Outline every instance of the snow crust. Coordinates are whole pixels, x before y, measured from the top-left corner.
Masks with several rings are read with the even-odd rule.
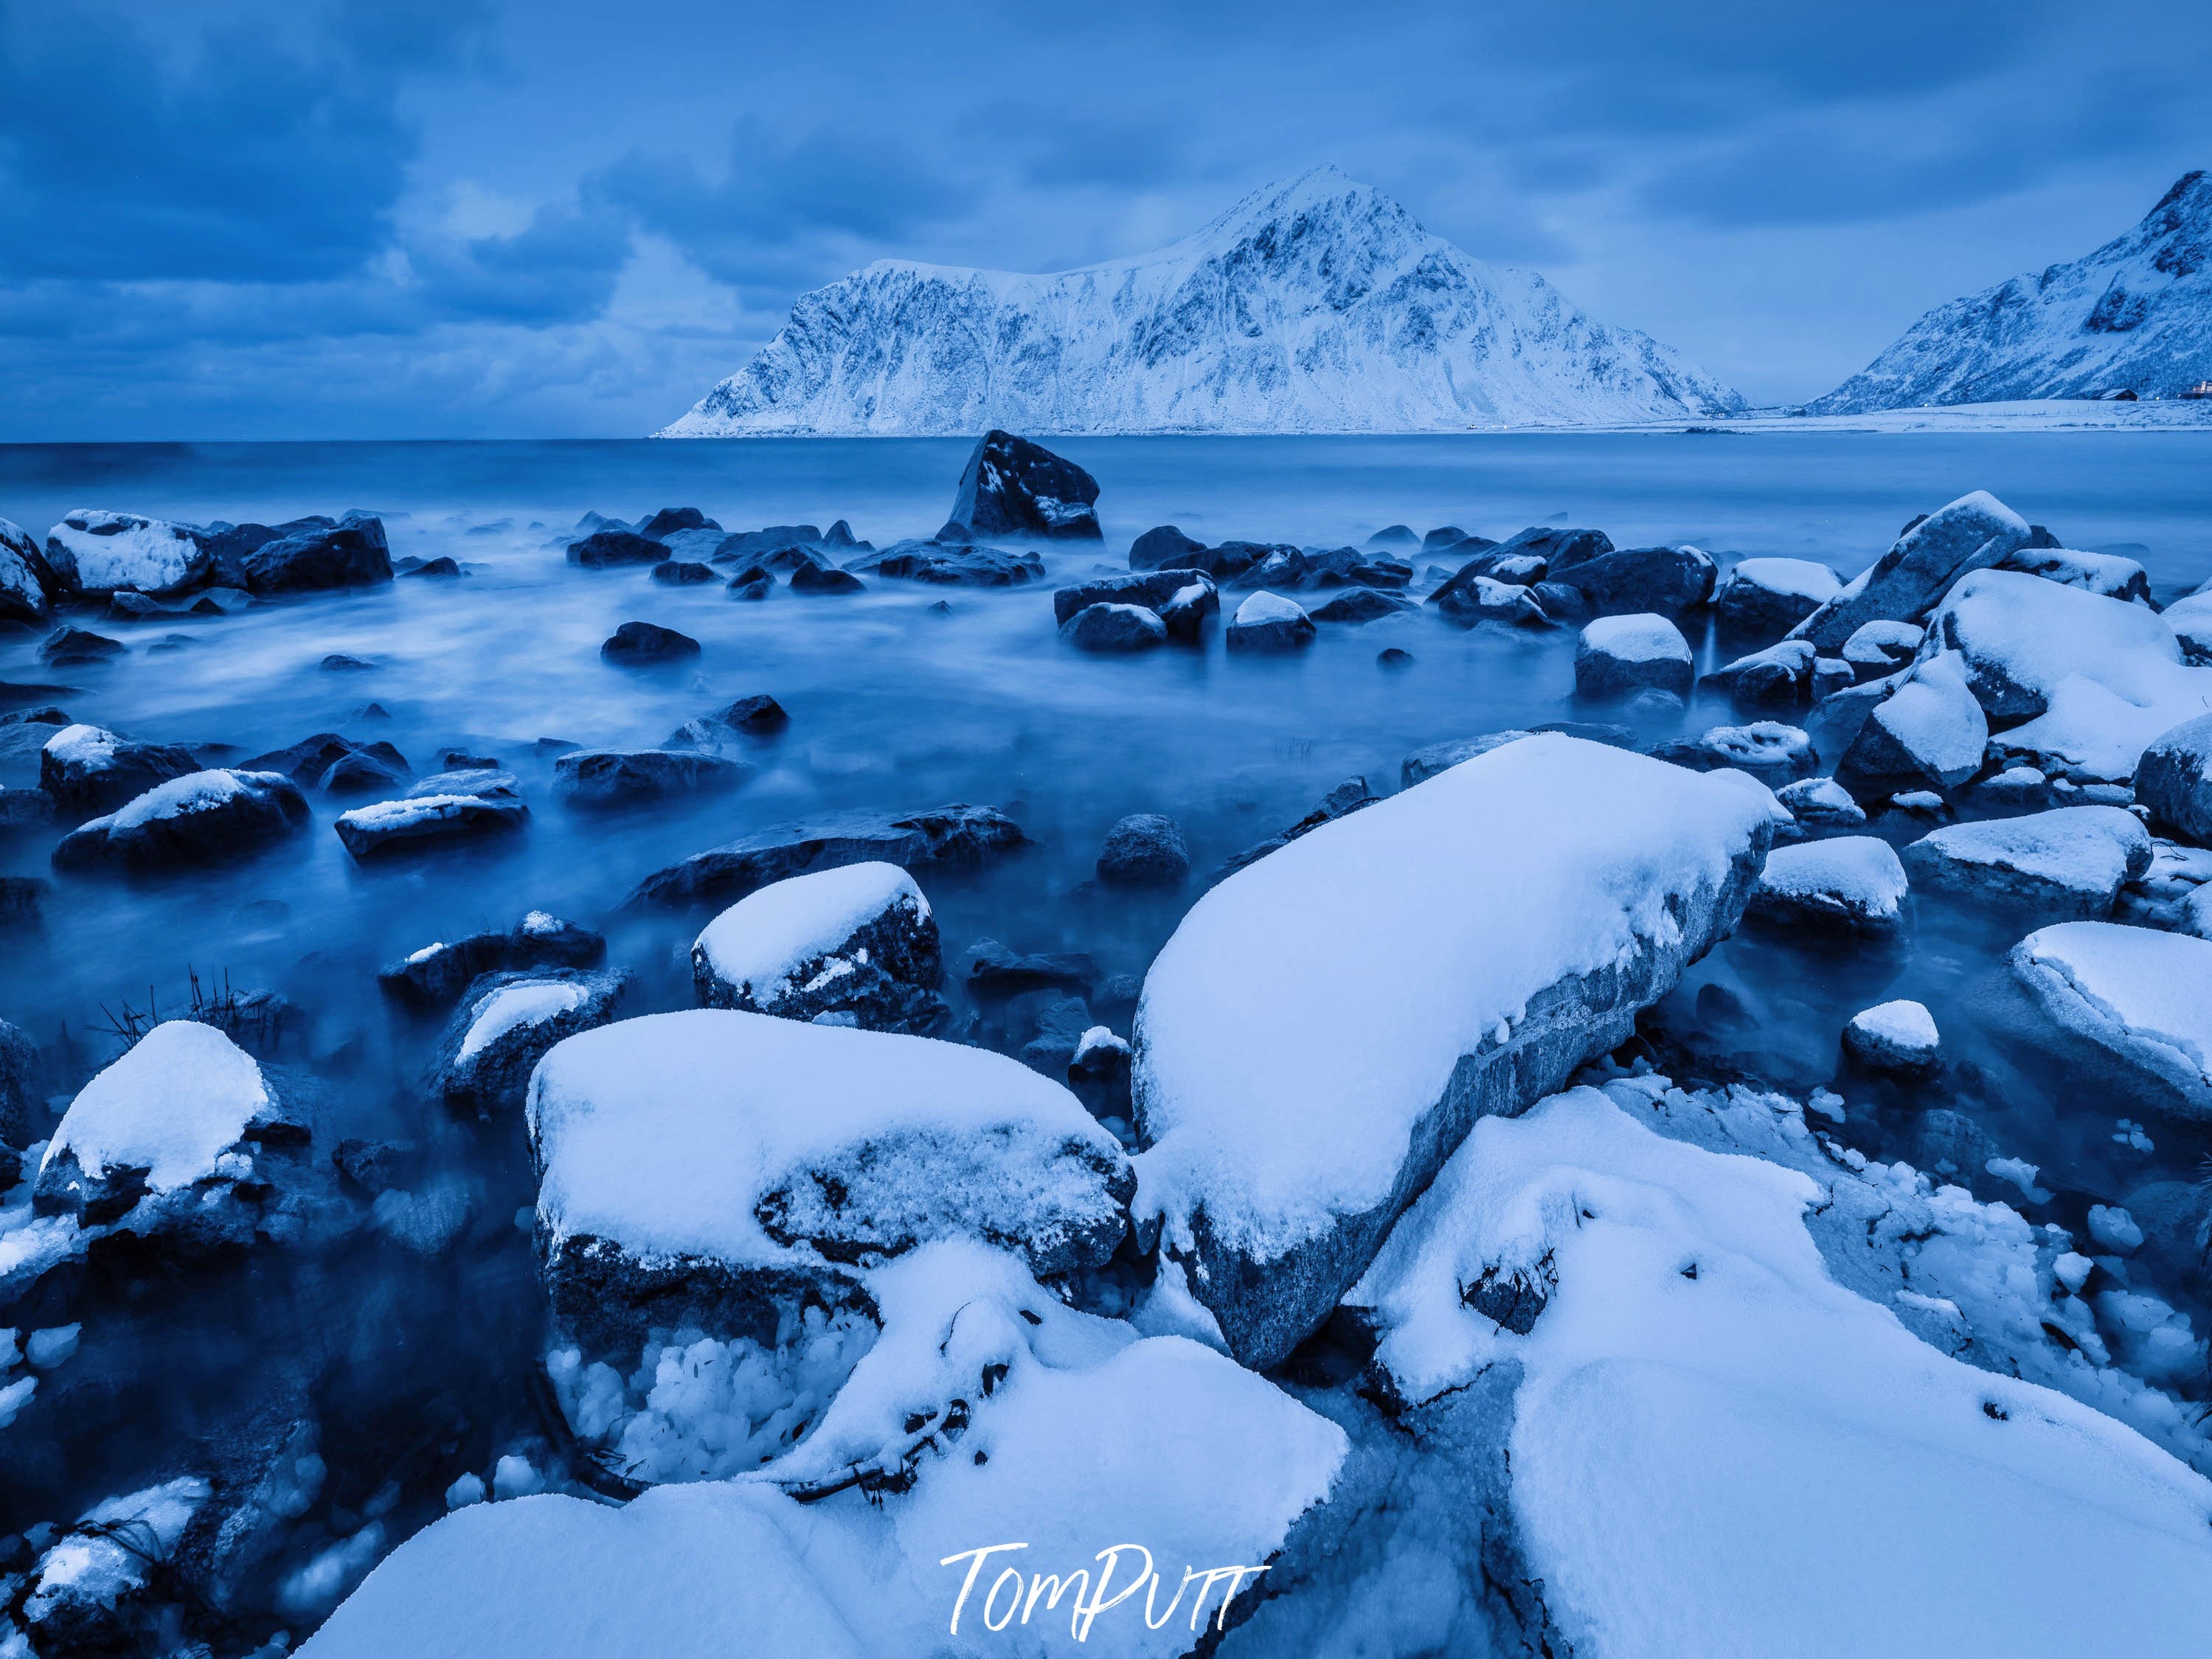
[[[895,908],[907,908],[920,919],[931,916],[928,902],[909,873],[894,864],[869,861],[796,876],[763,886],[720,914],[698,936],[694,946],[695,960],[702,958],[718,979],[735,988],[750,988],[756,1000],[773,1004],[784,994],[793,970],[831,952],[860,929]]]
[[[1788,557],[1758,556],[1741,560],[1730,569],[1729,581],[1740,580],[1771,592],[1795,596],[1821,603],[1834,597],[1841,587],[1834,571],[1823,562]]]
[[[147,1190],[155,1194],[185,1188],[216,1173],[216,1163],[273,1104],[258,1063],[223,1034],[205,1024],[175,1019],[157,1025],[128,1052],[88,1082],[66,1109],[40,1164],[41,1173],[67,1151],[89,1176],[118,1168],[147,1168]]]
[[[44,751],[58,763],[89,770],[100,769],[112,761],[123,739],[113,732],[100,726],[77,722],[62,728],[44,744]]]

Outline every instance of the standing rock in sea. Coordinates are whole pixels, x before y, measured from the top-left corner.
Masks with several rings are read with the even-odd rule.
[[[600,654],[605,661],[621,666],[642,666],[678,660],[700,655],[702,648],[698,641],[675,630],[637,620],[623,623],[602,646]]]
[[[1145,532],[1133,540],[1127,556],[1131,571],[1147,572],[1171,567],[1191,568],[1188,561],[1207,551],[1206,544],[1188,537],[1174,526],[1160,526]]]
[[[1171,886],[1181,883],[1189,873],[1191,860],[1180,828],[1172,818],[1158,814],[1143,813],[1127,816],[1114,825],[1103,845],[1095,866],[1101,880],[1118,885]]]
[[[393,574],[382,520],[368,514],[349,512],[334,525],[299,530],[263,544],[244,558],[245,586],[255,594],[325,590],[378,584],[392,580]]]
[[[46,742],[40,753],[40,785],[65,812],[100,813],[115,811],[156,785],[200,770],[190,752],[180,745],[144,744],[126,739],[105,728],[81,723],[64,726]]]
[[[477,976],[507,969],[553,967],[586,968],[598,964],[606,956],[604,936],[540,910],[532,910],[510,930],[476,933],[423,946],[380,971],[377,976],[381,991],[416,1012],[433,1012],[450,1003]]]
[[[447,1027],[431,1069],[431,1090],[450,1109],[486,1115],[520,1111],[532,1069],[556,1044],[568,1036],[609,1024],[631,980],[623,969],[533,969],[489,973],[471,984]]]
[[[1308,613],[1292,599],[1263,590],[1251,594],[1240,605],[1226,631],[1225,643],[1229,651],[1279,654],[1301,650],[1313,642],[1318,630]]]
[[[1029,537],[1100,539],[1101,532],[1094,507],[1099,493],[1097,481],[1084,469],[1024,438],[994,428],[980,440],[962,475],[950,520],[977,539]]]
[[[74,869],[109,866],[142,872],[232,861],[309,827],[311,813],[297,786],[280,773],[216,769],[191,773],[154,787],[106,816],[90,820],[57,844],[52,856],[56,868]]]
[[[1071,617],[1060,630],[1062,639],[1079,650],[1102,653],[1126,653],[1143,651],[1164,644],[1168,636],[1164,623],[1155,612],[1141,605],[1116,603],[1102,603],[1088,605]]]

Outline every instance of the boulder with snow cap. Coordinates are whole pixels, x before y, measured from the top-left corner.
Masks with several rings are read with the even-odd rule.
[[[419,852],[437,846],[520,830],[527,822],[530,810],[520,796],[519,781],[511,774],[489,768],[434,775],[420,781],[403,797],[351,810],[339,816],[332,827],[350,854],[358,860]]]
[[[1097,540],[1102,536],[1095,508],[1099,488],[1086,471],[1030,441],[995,428],[986,434],[972,452],[959,482],[950,520],[979,540],[1026,537]]]
[[[1942,1055],[1941,1038],[1936,1022],[1923,1003],[1901,999],[1870,1007],[1854,1015],[1843,1031],[1843,1049],[1854,1061],[1867,1069],[1910,1078],[1925,1077],[1940,1068]]]
[[[111,813],[88,822],[59,842],[52,855],[55,867],[68,869],[109,867],[142,872],[225,862],[246,857],[309,827],[312,815],[297,786],[280,773],[215,769],[189,773],[148,790]]]
[[[1998,568],[2020,572],[2106,597],[2148,605],[2151,599],[2148,574],[2141,563],[2123,556],[2059,548],[2025,547],[2008,556]]]
[[[2158,822],[2198,845],[2212,846],[2212,714],[2186,720],[2163,733],[2144,749],[2133,775],[2135,799]]]
[[[2046,714],[2075,678],[2088,680],[2125,700],[2166,704],[2193,694],[2198,706],[2212,696],[2212,675],[2181,667],[2181,653],[2169,625],[2150,610],[2007,568],[1975,572],[1957,584],[1929,620],[1922,657],[1941,651],[1957,653],[1966,672],[1968,684],[1992,719],[2017,721]]]
[[[105,1498],[81,1515],[75,1525],[62,1528],[19,1583],[20,1606],[14,1609],[34,1646],[19,1647],[19,1652],[64,1659],[150,1650],[143,1645],[151,1632],[175,1618],[175,1607],[161,1604],[174,1591],[174,1561],[187,1535],[207,1512],[215,1487],[203,1476],[187,1474],[143,1489]]]
[[[2088,1048],[2100,1061],[2106,1079],[2159,1109],[2198,1121],[2212,1120],[2212,940],[2096,921],[2061,922],[2031,933],[2014,946],[2009,958],[2010,971],[2039,1016],[2020,1024],[2022,1040],[2060,1050]]]
[[[1218,592],[1211,578],[1188,570],[1162,570],[1093,578],[1055,591],[1054,597],[1054,624],[1063,626],[1085,609],[1100,604],[1135,605],[1156,611],[1185,589],[1195,586],[1213,597],[1213,608],[1218,609]]]
[[[2112,806],[2075,806],[2013,817],[1944,826],[1904,848],[1902,858],[1916,890],[1946,893],[1978,905],[2007,912],[2034,925],[2066,920],[2099,919],[2110,915],[2123,884],[2149,870],[2152,839],[2135,815]]]
[[[1298,651],[1311,644],[1318,630],[1308,613],[1295,600],[1263,590],[1254,592],[1241,603],[1226,631],[1226,647],[1232,651],[1258,653],[1281,653]]]
[[[842,1014],[864,1029],[927,1034],[947,1022],[951,1012],[937,992],[942,975],[941,945],[934,915],[913,878],[896,865],[870,861],[793,877],[763,886],[720,914],[701,933],[690,951],[695,984],[701,1006],[759,1012],[799,1021]]]
[[[1577,695],[1593,698],[1616,697],[1650,688],[1686,696],[1694,679],[1693,659],[1686,640],[1672,621],[1655,614],[1634,614],[1597,618],[1582,629],[1574,662],[1575,686]]]
[[[1724,694],[1741,703],[1760,706],[1801,704],[1812,698],[1818,653],[1808,641],[1785,639],[1765,648],[1734,659],[1704,677],[1701,684],[1705,689]]]
[[[1741,770],[1775,790],[1813,775],[1820,759],[1807,733],[1796,727],[1773,721],[1759,721],[1743,726],[1711,727],[1695,739],[1674,739],[1661,743],[1649,751],[1656,757],[1701,772],[1724,767]]]
[[[1904,902],[1909,889],[1906,873],[1893,848],[1877,836],[1856,836],[1806,842],[1776,848],[1768,857],[1746,914],[1766,923],[1884,938],[1898,933],[1905,926]]]
[[[1832,778],[1807,778],[1777,789],[1777,799],[1793,814],[1798,833],[1816,836],[1863,829],[1868,820],[1864,810]]]
[[[1777,639],[1837,595],[1841,586],[1832,568],[1814,561],[1783,557],[1753,557],[1738,561],[1717,592],[1716,617],[1723,631],[1752,639]]]
[[[1717,569],[1713,558],[1698,548],[1685,546],[1614,550],[1550,572],[1549,581],[1577,589],[1595,615],[1652,614],[1676,617],[1705,605],[1713,594]]]
[[[62,590],[62,584],[31,534],[10,520],[0,517],[0,621],[13,621],[41,626],[50,619],[55,598]]]
[[[421,1012],[434,1012],[448,1005],[479,976],[509,969],[593,967],[605,958],[606,949],[604,936],[540,910],[532,910],[510,930],[470,934],[451,942],[438,941],[414,951],[378,972],[380,989],[404,1006]]]
[[[1880,678],[1907,665],[1916,658],[1927,631],[1916,623],[1879,620],[1865,623],[1854,631],[1840,649],[1840,658],[1860,680]]]
[[[1291,842],[1219,884],[1188,914],[1149,971],[1135,1030],[1134,1087],[1146,1187],[1167,1224],[1164,1247],[1241,1361],[1262,1367],[1280,1360],[1319,1324],[1365,1267],[1392,1223],[1481,1115],[1516,1111],[1628,1036],[1638,1011],[1667,993],[1685,967],[1735,927],[1781,811],[1765,789],[1735,773],[1697,774],[1598,744],[1545,733],[1516,739]]]
[[[470,986],[441,1036],[429,1073],[431,1091],[450,1109],[487,1116],[520,1111],[532,1069],[558,1042],[569,1036],[610,1023],[631,981],[627,971],[539,968],[488,973]]]
[[[1971,778],[1982,767],[1990,735],[1987,717],[1969,689],[1956,656],[1948,654],[1923,662],[1883,701],[1873,705],[1836,766],[1835,779],[1862,802],[1916,791],[1947,792]],[[1838,696],[1855,696],[1869,688],[1861,687]]]
[[[1879,560],[1792,629],[1790,637],[1810,641],[1822,653],[1834,654],[1863,624],[1874,620],[1912,621],[1929,609],[1966,574],[1995,565],[2028,543],[2032,533],[2027,522],[1984,491],[1974,491],[1913,524]]]
[[[697,854],[645,878],[629,896],[629,908],[663,908],[736,901],[771,882],[801,873],[878,860],[910,869],[981,865],[1030,844],[1018,825],[996,807],[955,805],[907,814],[853,811],[770,827]]]
[[[1077,649],[1095,653],[1125,654],[1152,649],[1166,643],[1168,634],[1164,620],[1146,606],[1121,603],[1100,603],[1088,605],[1071,617],[1060,628],[1060,637]]]
[[[104,595],[122,588],[159,596],[184,591],[206,580],[213,568],[210,555],[188,526],[125,513],[82,509],[71,512],[49,531],[45,559],[65,592]]]
[[[105,728],[81,723],[64,726],[45,743],[40,757],[40,784],[62,811],[81,813],[102,813],[114,811],[159,784],[201,770],[190,751],[180,745],[145,744],[127,739]]]

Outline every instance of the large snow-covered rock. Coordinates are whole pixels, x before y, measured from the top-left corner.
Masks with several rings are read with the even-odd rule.
[[[1716,603],[1717,618],[1724,630],[1755,637],[1775,637],[1783,635],[1838,593],[1840,584],[1832,568],[1819,562],[1788,557],[1752,557],[1737,562],[1718,589]]]
[[[1883,556],[1793,629],[1789,638],[1809,640],[1824,654],[1837,653],[1867,622],[1914,621],[1941,599],[1963,574],[1994,565],[2029,543],[2033,533],[2027,522],[1985,491],[1973,491],[1913,524]]]
[[[519,1111],[522,1107],[532,1069],[558,1042],[611,1022],[631,976],[623,970],[529,969],[489,973],[472,984],[447,1024],[431,1070],[433,1091],[452,1109],[486,1115]]]
[[[541,1060],[531,1083],[527,1113],[532,1146],[544,1178],[538,1203],[538,1237],[556,1320],[591,1346],[652,1324],[702,1323],[772,1344],[781,1308],[809,1299],[833,1309],[866,1306],[854,1266],[901,1255],[934,1238],[972,1237],[1018,1251],[1038,1274],[1061,1274],[1109,1257],[1124,1238],[1134,1178],[1119,1146],[1065,1089],[1009,1058],[975,1048],[726,1010],[699,1010],[629,1019],[567,1039]]]
[[[695,855],[647,878],[633,891],[626,903],[631,907],[675,907],[733,902],[769,884],[802,873],[872,860],[914,869],[979,864],[1018,850],[1030,842],[1018,826],[997,807],[953,805],[907,815],[854,810],[770,827]]]
[[[1615,1659],[1699,1655],[1915,1656],[2187,1652],[2212,1614],[2212,1484],[2135,1431],[2050,1389],[1951,1358],[1900,1321],[1928,1305],[1963,1323],[1931,1252],[1908,1295],[1885,1307],[1838,1282],[1808,1223],[1820,1211],[1845,1220],[1867,1259],[1886,1214],[1929,1202],[1875,1192],[1863,1230],[1838,1191],[1789,1167],[1660,1138],[1597,1090],[1573,1090],[1515,1121],[1484,1120],[1398,1227],[1354,1297],[1382,1327],[1376,1363],[1407,1401],[1437,1401],[1486,1375],[1510,1379],[1501,1465],[1523,1565],[1560,1638],[1551,1650]],[[2049,1594],[2055,1539],[2077,1594]]]
[[[881,261],[801,299],[769,346],[662,433],[669,437],[759,434],[969,434],[990,425],[1042,433],[1460,431],[1471,423],[1577,422],[1705,416],[1741,407],[1741,398],[1647,336],[1595,323],[1532,272],[1486,265],[1423,229],[1399,204],[1326,167],[1255,192],[1194,235],[1152,253],[1041,276]]]
[[[2184,175],[2136,226],[2085,257],[2021,276],[1930,310],[1862,372],[1807,407],[1811,414],[1853,413],[1881,409],[2057,398],[2095,398],[2126,390],[2142,398],[2175,397],[2212,375],[2212,175],[2198,171]]]
[[[946,1021],[950,1011],[936,992],[943,971],[939,934],[931,908],[910,874],[894,864],[868,861],[786,878],[761,888],[718,915],[699,935],[690,951],[695,982],[702,1006],[756,1012],[801,1021],[841,1013],[866,1029],[926,1034]]]
[[[1099,539],[1101,534],[1095,507],[1099,487],[1085,470],[1028,440],[994,428],[978,441],[961,476],[949,521],[981,540],[1031,537]]]
[[[2152,860],[2152,840],[2136,817],[2120,808],[2094,805],[2062,808],[2022,817],[1944,826],[1904,848],[1901,858],[1917,889],[1946,893],[2033,920],[2033,923],[2108,917],[2124,884],[2147,872]]]
[[[12,521],[0,517],[0,619],[41,625],[49,619],[60,583],[33,537]]]
[[[199,538],[185,526],[124,513],[80,508],[69,514],[49,531],[46,550],[46,561],[66,589],[96,595],[125,589],[158,596],[184,590],[207,578],[212,561]]]
[[[200,770],[190,752],[180,745],[147,744],[127,739],[103,727],[77,722],[63,727],[45,742],[40,758],[40,785],[65,812],[95,813],[112,811],[158,785]]]
[[[1909,880],[1898,856],[1887,842],[1872,836],[1835,836],[1778,848],[1770,855],[1748,904],[1749,914],[1771,923],[1840,930],[1879,937],[1894,933],[1902,927]]]
[[[216,769],[191,772],[150,788],[110,814],[90,820],[64,838],[53,849],[52,861],[58,868],[111,867],[143,872],[218,863],[246,857],[310,826],[311,812],[297,785],[280,773]]]
[[[1836,781],[1859,799],[1869,800],[1919,790],[1946,792],[1966,781],[1982,768],[1990,733],[1986,714],[1967,686],[1960,659],[1953,653],[1924,660],[1887,698],[1872,708],[1843,752],[1835,771]],[[1870,684],[1838,696],[1856,696]]]
[[[1262,1366],[1280,1359],[1316,1326],[1367,1265],[1385,1231],[1480,1115],[1516,1112],[1628,1035],[1637,1011],[1668,992],[1685,966],[1734,928],[1781,811],[1766,790],[1733,771],[1699,775],[1595,743],[1547,733],[1513,740],[1388,799],[1319,827],[1225,879],[1193,908],[1152,966],[1137,1018],[1134,1082],[1146,1208],[1165,1216],[1165,1244],[1240,1359]]]
[[[1694,680],[1694,659],[1680,629],[1667,617],[1648,612],[1600,617],[1582,629],[1574,660],[1575,688],[1580,696],[1602,699],[1650,688],[1686,696]]]
[[[2014,946],[2009,960],[2013,975],[2054,1030],[2084,1042],[2099,1050],[2166,1109],[2197,1119],[2212,1118],[2212,940],[2095,921],[2063,922],[2031,933]]]
[[[2148,574],[2140,562],[2123,556],[2055,547],[2027,547],[2008,556],[2001,567],[2110,598],[2149,605],[2151,600]]]
[[[2197,844],[2212,846],[2212,713],[2189,719],[2161,734],[2143,749],[2133,775],[2136,800],[2159,822]]]

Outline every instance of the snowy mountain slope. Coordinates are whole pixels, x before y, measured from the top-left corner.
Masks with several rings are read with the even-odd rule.
[[[1930,310],[1860,374],[1807,407],[1810,414],[1849,414],[1883,409],[2037,398],[2093,397],[2124,389],[2142,398],[2171,398],[2212,376],[2212,176],[2200,171],[2182,177],[2137,225],[2082,258],[2022,276]]]
[[[1616,422],[1716,414],[1741,407],[1741,398],[1645,334],[1603,325],[1579,312],[1534,272],[1485,264],[1426,231],[1397,202],[1327,167],[1251,195],[1194,235],[1151,254],[1042,276],[880,261],[802,298],[768,347],[659,435],[967,434],[996,425],[1029,433],[1420,431],[1504,423]]]

